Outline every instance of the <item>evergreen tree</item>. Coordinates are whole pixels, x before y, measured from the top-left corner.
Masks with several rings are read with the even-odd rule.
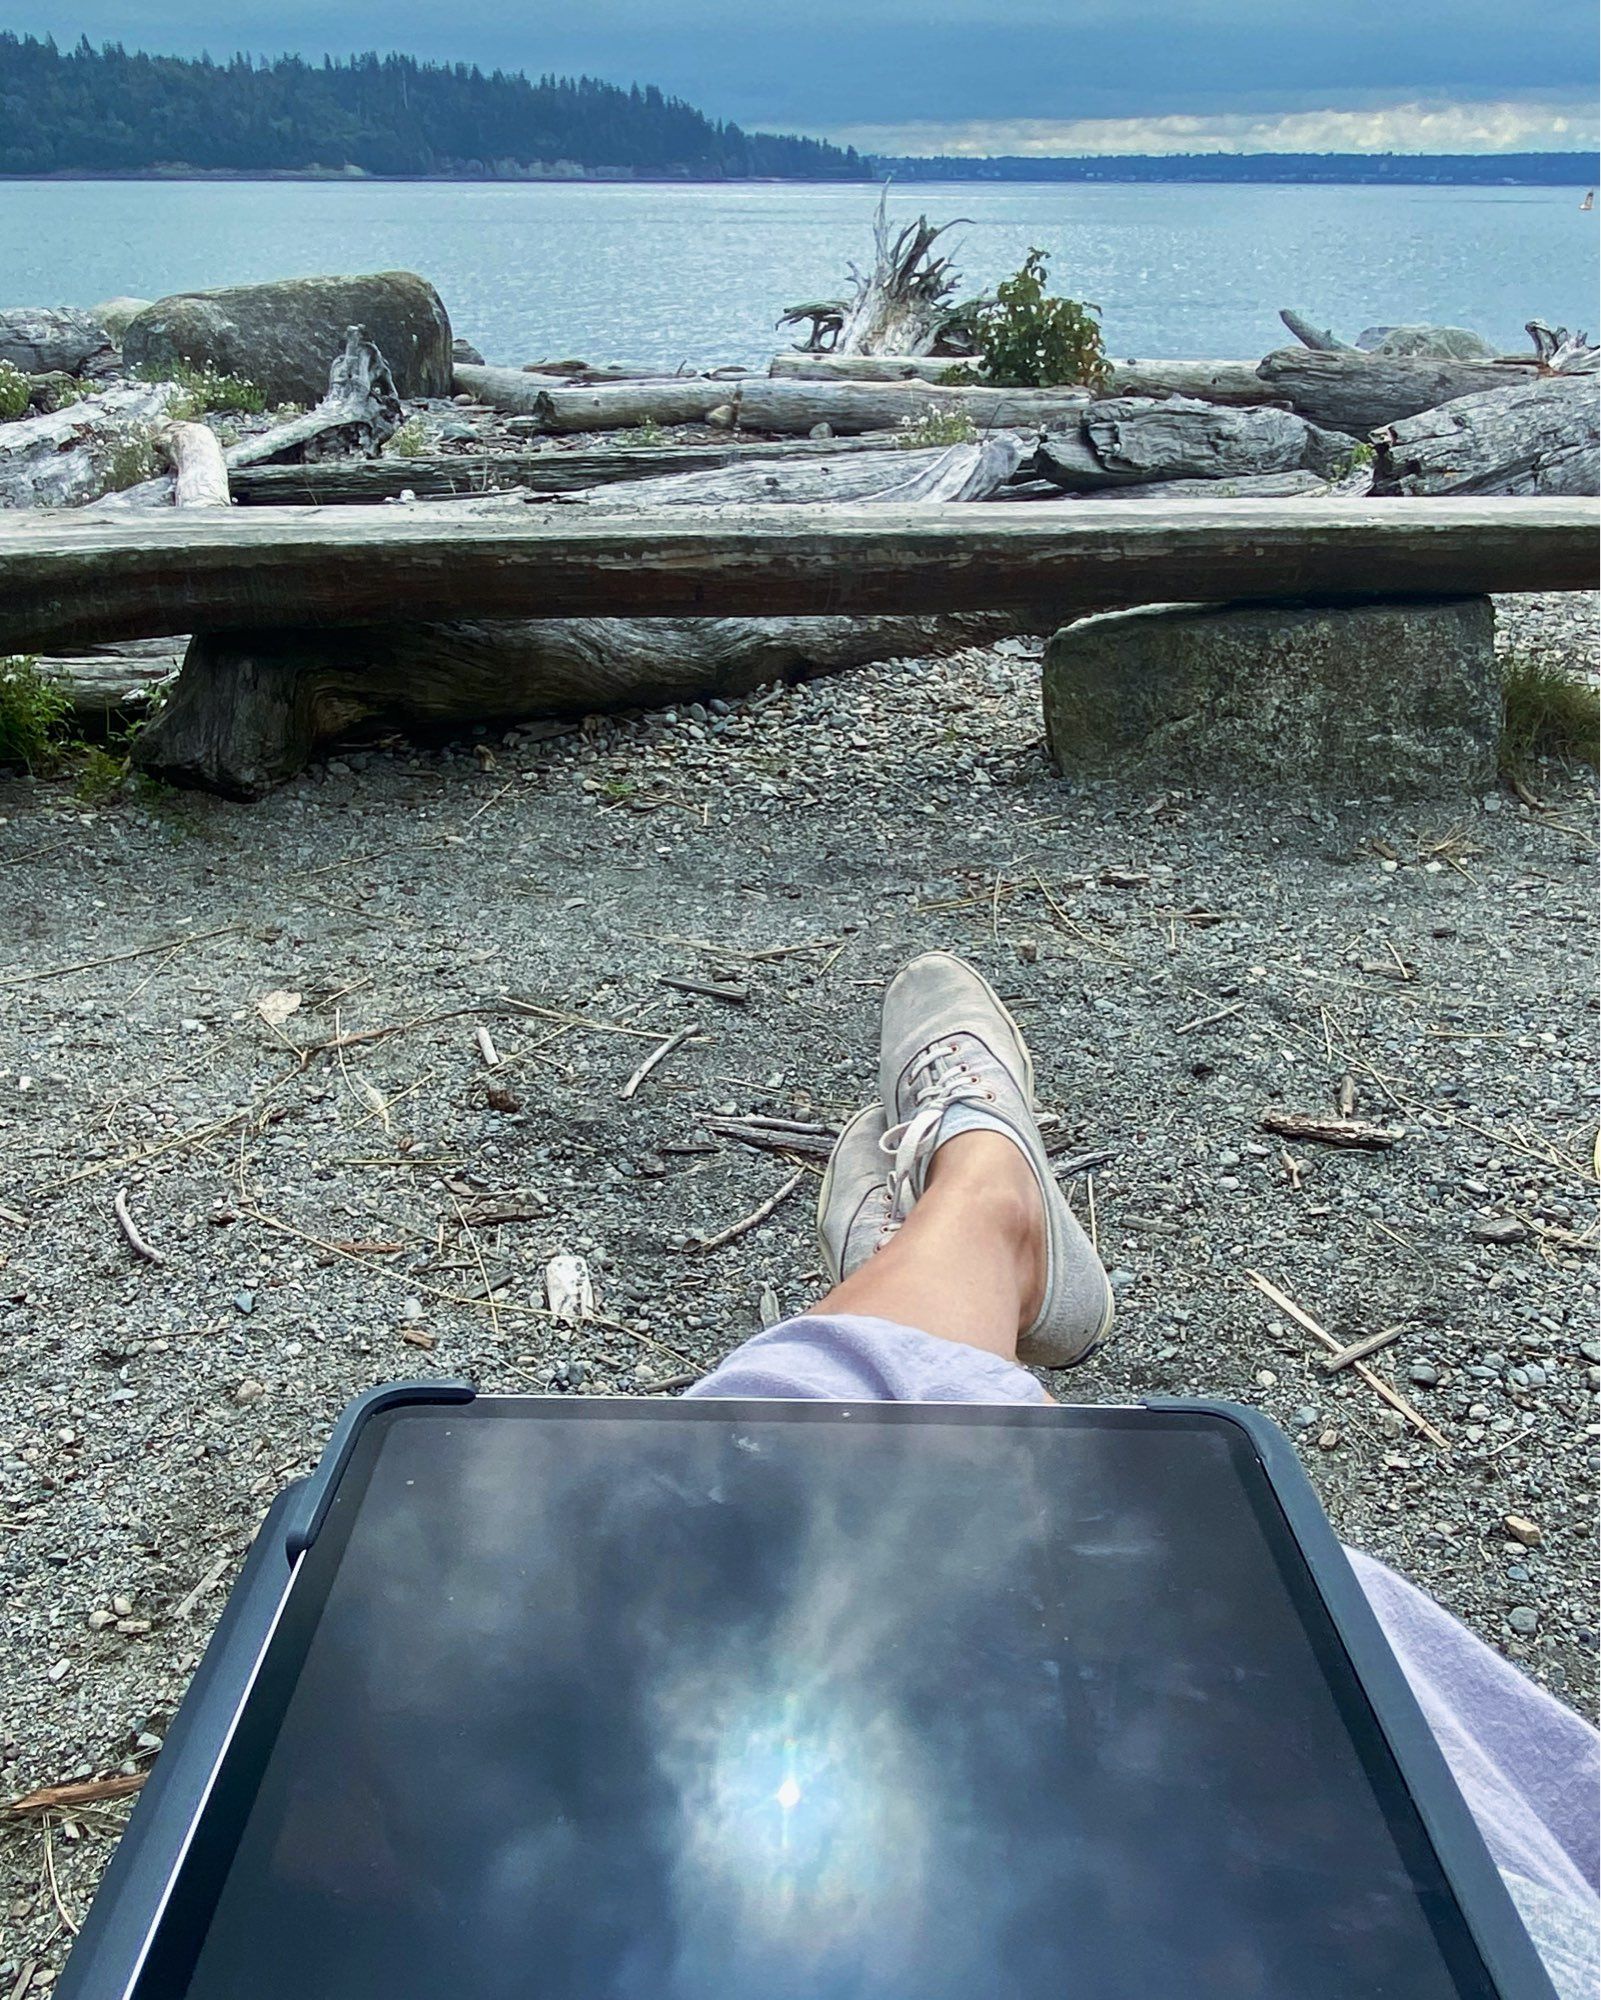
[[[128,52],[118,43],[95,49],[85,36],[64,55],[53,40],[0,32],[0,175],[141,173],[163,168],[242,173],[355,168],[374,175],[494,175],[562,165],[619,177],[865,180],[869,166],[856,152],[806,138],[744,132],[736,125],[715,122],[652,85],[622,88],[591,78],[524,75],[373,53],[313,65],[290,55],[270,61],[237,54],[225,64]]]

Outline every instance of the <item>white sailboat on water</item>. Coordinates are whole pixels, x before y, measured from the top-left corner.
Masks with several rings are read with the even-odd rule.
[[[1595,189],[1590,189],[1586,194],[1580,205],[1582,212],[1588,212],[1594,209],[1595,203]]]

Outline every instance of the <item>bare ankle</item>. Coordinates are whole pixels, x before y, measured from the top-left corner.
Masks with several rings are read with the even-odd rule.
[[[1018,1262],[1020,1299],[1019,1331],[1030,1326],[1041,1308],[1047,1276],[1047,1241],[1044,1205],[1033,1171],[1020,1149],[999,1132],[975,1131],[957,1135],[940,1146],[929,1165],[928,1192],[960,1204],[965,1215],[1004,1242]]]

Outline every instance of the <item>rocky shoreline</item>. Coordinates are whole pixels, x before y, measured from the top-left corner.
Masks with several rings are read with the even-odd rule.
[[[249,806],[119,775],[97,792],[74,773],[0,776],[0,1324],[9,1364],[0,1418],[0,1570],[9,1632],[0,1695],[0,1992],[48,1991],[127,1810],[126,1799],[45,1815],[3,1807],[43,1785],[148,1770],[270,1496],[309,1467],[344,1401],[394,1377],[463,1375],[486,1389],[571,1395],[672,1393],[819,1287],[808,1213],[820,1151],[869,1086],[877,993],[906,955],[938,944],[973,957],[1007,997],[1034,1044],[1059,1172],[1112,1273],[1121,1315],[1111,1344],[1053,1390],[1075,1400],[1220,1394],[1261,1407],[1288,1431],[1342,1536],[1401,1568],[1564,1700],[1594,1709],[1598,1639],[1591,1580],[1596,1419],[1594,775],[1553,761],[1454,801],[1283,788],[1063,782],[1042,747],[1040,637],[1027,632],[667,706],[320,744],[302,770]],[[593,454],[595,434],[531,432],[527,416],[435,393],[383,417],[428,466]],[[1499,598],[1495,646],[1594,681],[1595,595]],[[1342,1342],[1397,1330],[1372,1364],[1415,1413],[1390,1408],[1244,1275],[1255,1270]],[[596,1317],[565,1327],[548,1314],[542,1274],[555,1254],[583,1255],[596,1279]],[[1376,1152],[1285,1138],[1283,1122],[1355,1113],[1393,1136]],[[626,449],[727,448],[727,423],[663,425]],[[208,411],[191,419],[234,450],[288,420]],[[725,1247],[704,1248],[801,1173],[793,1195]],[[385,457],[286,467],[308,481]],[[626,1098],[642,1057],[671,1041],[671,1054]]]

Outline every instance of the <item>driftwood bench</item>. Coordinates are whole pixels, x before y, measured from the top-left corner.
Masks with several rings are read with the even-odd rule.
[[[1592,588],[1597,574],[1595,503],[1579,499],[1200,502],[1172,512],[1117,500],[1042,510],[964,505],[736,509],[608,514],[530,508],[464,516],[449,502],[422,508],[268,508],[0,518],[0,653],[77,651],[102,643],[194,632],[181,676],[137,748],[140,763],[177,780],[251,796],[299,768],[322,741],[365,721],[450,727],[745,691],[757,681],[977,642],[1007,629],[1055,630],[1080,613],[1159,603],[1356,603]]]

